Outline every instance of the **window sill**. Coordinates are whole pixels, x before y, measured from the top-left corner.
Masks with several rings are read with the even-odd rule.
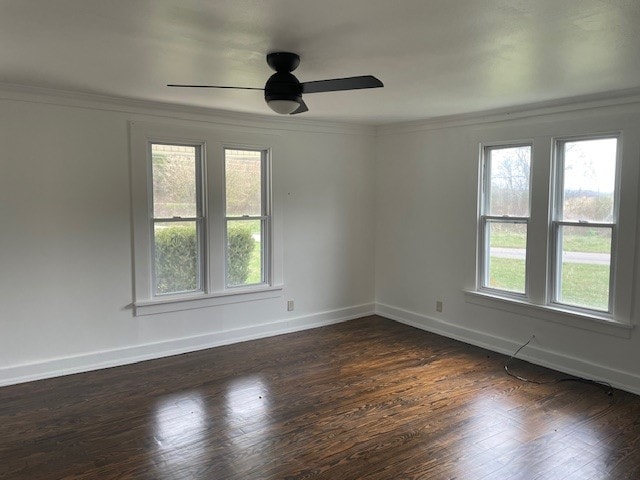
[[[605,316],[592,315],[552,306],[532,304],[518,299],[504,297],[479,291],[464,291],[466,302],[484,307],[493,308],[517,314],[531,317],[564,325],[623,338],[630,338],[633,325],[617,321]]]
[[[165,313],[223,305],[235,303],[241,303],[280,297],[282,295],[283,285],[269,286],[255,288],[247,288],[228,291],[204,294],[185,295],[159,298],[147,301],[139,301],[134,303],[134,315],[138,316],[151,315],[161,313]]]

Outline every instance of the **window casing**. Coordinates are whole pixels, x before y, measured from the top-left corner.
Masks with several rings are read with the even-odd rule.
[[[281,223],[273,219],[272,152],[280,146],[276,136],[247,132],[235,132],[186,126],[130,122],[134,261],[134,314],[144,315],[280,297],[283,287]],[[252,201],[243,203],[245,196]],[[173,267],[176,261],[182,268]]]
[[[622,133],[607,134],[555,137],[540,137],[526,144],[532,146],[530,196],[531,212],[529,218],[495,215],[490,208],[491,156],[496,150],[524,144],[492,144],[482,147],[479,182],[477,281],[475,290],[467,292],[471,302],[519,313],[524,313],[570,325],[579,325],[580,320],[591,319],[590,330],[625,335],[629,330],[631,293],[633,289],[633,266],[618,261],[622,250],[629,255],[634,250],[635,204],[627,193],[624,212],[621,216],[620,189],[625,180],[622,176]],[[491,256],[491,239],[487,232],[493,223],[502,221],[526,225],[526,275],[524,292],[498,288],[490,282],[488,260]],[[637,166],[626,159],[626,171],[635,172]],[[621,217],[624,221],[625,235],[619,236]]]

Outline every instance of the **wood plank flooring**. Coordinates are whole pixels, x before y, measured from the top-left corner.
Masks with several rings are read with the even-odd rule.
[[[616,389],[611,397],[597,386],[571,382],[548,385],[525,384],[504,374],[504,356],[408,327],[374,315],[342,324],[110,369],[0,388],[0,478],[13,480],[66,479],[243,479],[394,479],[562,479],[601,480],[640,479],[640,397]],[[541,380],[559,379],[565,375],[515,360],[511,368],[520,375]]]

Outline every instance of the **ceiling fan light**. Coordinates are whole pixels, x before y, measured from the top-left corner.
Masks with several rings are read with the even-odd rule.
[[[275,112],[279,114],[290,114],[299,108],[300,104],[297,100],[292,100],[274,99],[267,102],[268,106]]]

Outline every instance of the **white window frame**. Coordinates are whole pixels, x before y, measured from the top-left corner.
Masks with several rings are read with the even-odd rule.
[[[274,151],[280,150],[280,141],[278,136],[248,131],[235,132],[212,128],[206,128],[178,123],[166,124],[129,121],[131,157],[131,196],[132,200],[134,297],[132,305],[135,316],[163,313],[235,303],[276,298],[282,296],[283,282],[282,227],[279,218],[274,215],[281,200],[275,195],[272,174]],[[153,143],[176,145],[201,145],[202,218],[202,287],[199,291],[170,294],[154,295],[154,272],[152,198],[151,147]],[[224,154],[225,148],[264,151],[263,186],[264,207],[268,217],[265,222],[268,226],[263,233],[263,281],[257,284],[226,287],[226,236]]]
[[[205,143],[179,143],[173,142],[169,143],[160,141],[148,141],[148,177],[147,186],[149,197],[149,214],[151,249],[151,258],[155,260],[151,261],[151,278],[152,298],[165,298],[177,295],[205,293],[207,282],[206,272],[207,256],[207,235],[206,194],[205,181],[206,177],[205,168]],[[195,217],[180,217],[162,218],[154,216],[153,180],[152,145],[173,145],[194,147],[196,151],[195,180],[196,186],[196,208],[197,212]],[[157,283],[155,253],[156,244],[155,239],[155,227],[157,223],[176,223],[179,222],[192,222],[196,223],[198,257],[198,265],[196,283],[196,289],[177,293],[156,293]]]
[[[483,289],[479,272],[482,259],[481,227],[480,216],[482,212],[483,192],[483,167],[484,147],[526,143],[517,139],[479,142],[477,225],[475,287],[464,291],[467,302],[512,313],[518,319],[521,315],[590,331],[629,339],[633,329],[632,312],[635,287],[634,261],[637,247],[636,234],[638,203],[637,181],[640,169],[637,159],[640,154],[640,139],[635,135],[625,136],[625,130],[637,131],[637,125],[632,122],[621,122],[618,129],[581,128],[568,121],[544,128],[536,127],[532,138],[530,223],[527,234],[528,259],[527,268],[529,295],[525,299],[506,294],[501,291]],[[612,241],[611,310],[606,312],[580,308],[554,302],[551,288],[555,257],[552,227],[554,198],[557,182],[555,171],[555,156],[556,140],[567,140],[601,138],[617,137],[617,174],[616,178],[617,200],[617,223]],[[566,131],[564,135],[554,135],[553,129]]]
[[[552,184],[553,185],[550,228],[549,235],[550,241],[549,270],[551,274],[548,287],[548,304],[588,314],[613,316],[616,270],[618,217],[620,190],[621,139],[619,133],[616,134],[576,136],[555,138],[553,143]],[[570,221],[562,219],[562,213],[564,186],[564,152],[563,145],[569,142],[586,141],[600,139],[616,139],[616,163],[612,218],[612,222]],[[609,228],[611,232],[611,240],[608,307],[606,311],[576,306],[559,301],[561,262],[562,255],[560,250],[559,231],[562,226],[581,228]]]
[[[259,220],[261,223],[261,247],[262,251],[261,260],[261,267],[262,277],[259,283],[247,285],[227,285],[228,271],[227,256],[228,243],[225,241],[225,289],[238,289],[263,285],[269,285],[271,276],[271,257],[268,253],[270,250],[271,215],[270,158],[271,153],[270,149],[262,148],[253,148],[241,145],[225,145],[223,148],[223,157],[225,177],[225,186],[226,184],[226,154],[227,150],[235,150],[261,152],[261,215],[255,216],[248,215],[237,217],[226,215],[226,188],[225,191],[225,202],[224,206],[225,216],[224,228],[225,236],[225,240],[227,238],[228,225],[230,221],[240,221]]]
[[[522,293],[492,287],[488,286],[489,264],[489,237],[488,226],[492,223],[501,223],[524,224],[527,228],[527,237],[529,237],[531,212],[531,197],[532,193],[531,182],[531,163],[530,163],[529,200],[529,216],[507,216],[491,215],[487,212],[490,205],[490,189],[491,169],[489,163],[490,157],[487,152],[495,149],[525,147],[529,147],[531,151],[530,162],[533,158],[533,141],[519,141],[518,142],[498,143],[486,144],[481,146],[480,203],[478,234],[478,240],[479,250],[477,272],[477,281],[478,289],[485,292],[525,301],[529,295],[529,280],[528,269],[530,256],[528,247],[529,243],[527,238],[527,247],[525,253],[525,287]]]

